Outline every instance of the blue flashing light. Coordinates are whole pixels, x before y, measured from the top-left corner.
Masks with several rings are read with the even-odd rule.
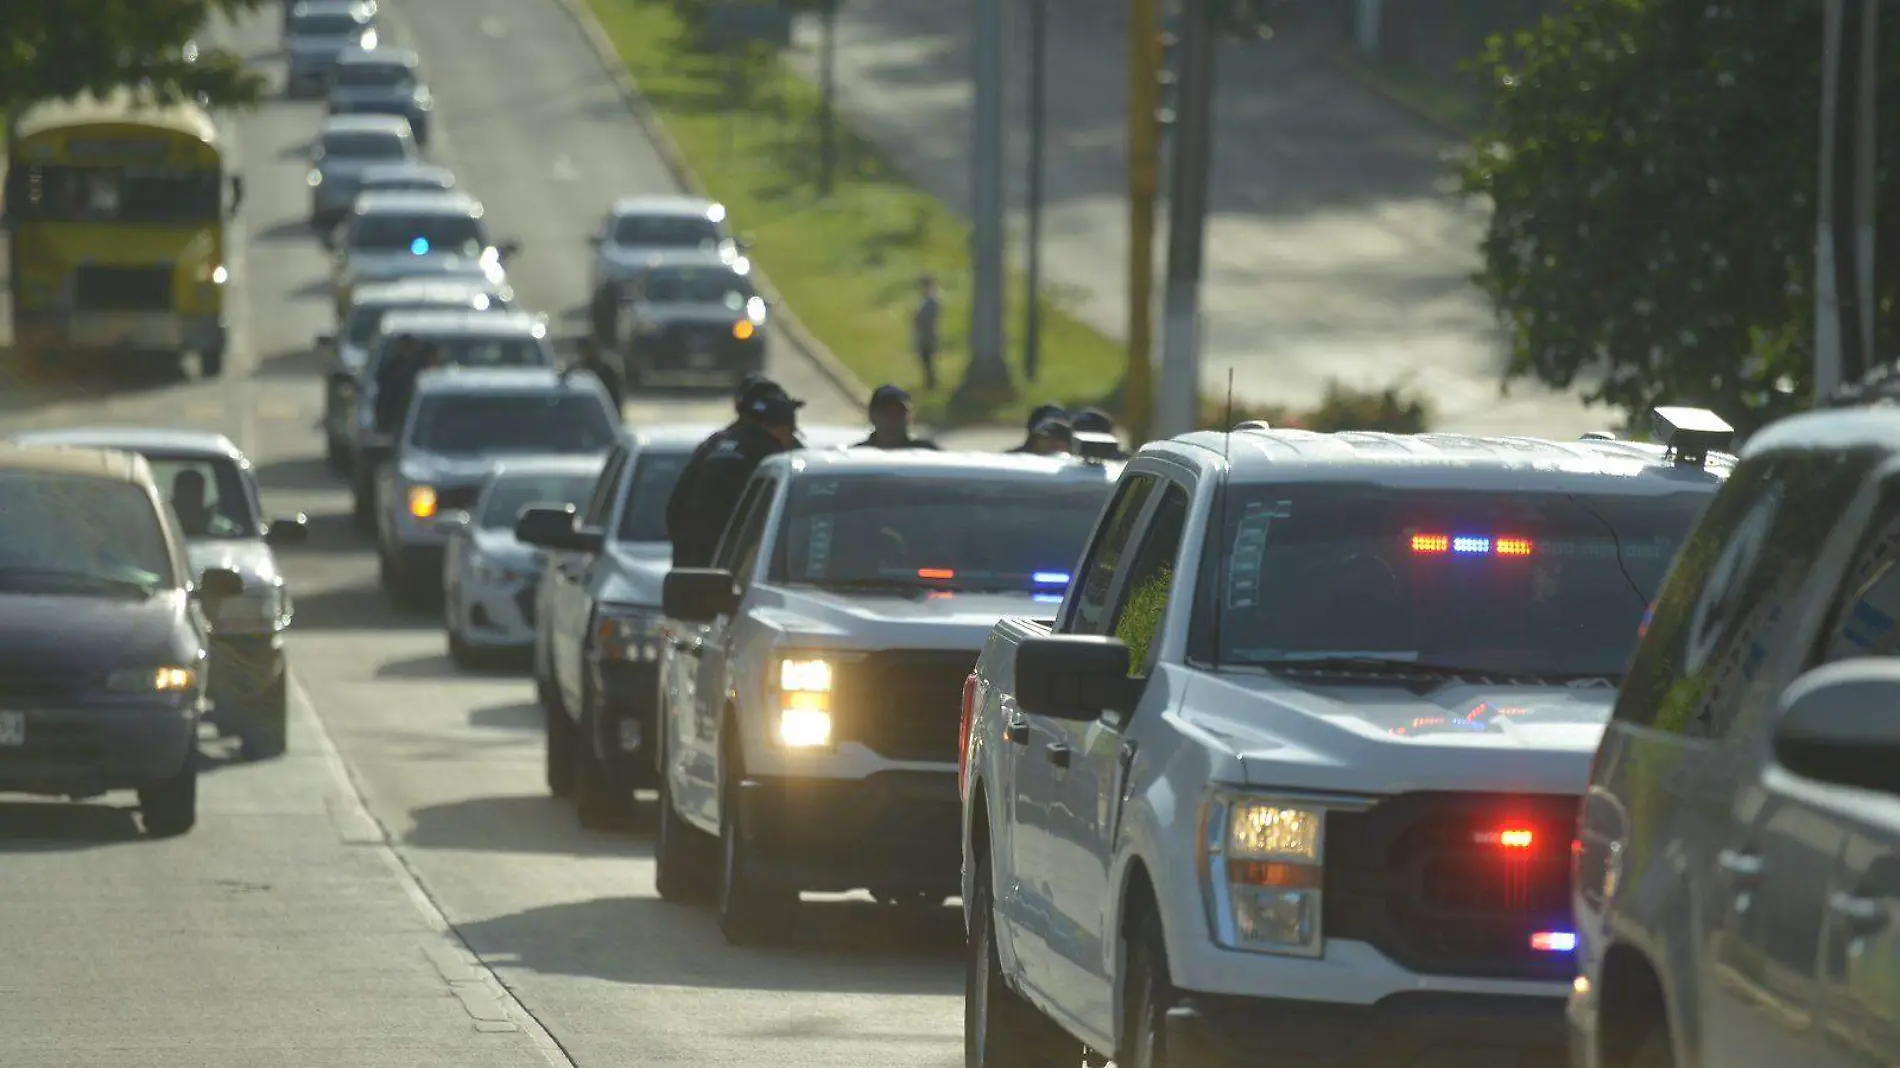
[[[1061,604],[1065,598],[1060,594],[1039,593],[1033,596],[1033,600],[1038,603],[1055,604]]]
[[[1535,932],[1531,937],[1531,947],[1534,951],[1545,952],[1573,952],[1577,947],[1578,939],[1576,933],[1561,931]]]
[[[418,236],[412,242],[410,248],[413,255],[426,255],[430,250],[430,244],[427,238]]]
[[[1491,540],[1487,537],[1465,536],[1458,536],[1453,539],[1452,548],[1455,553],[1466,554],[1488,554],[1491,550]]]
[[[1032,574],[1032,581],[1038,585],[1057,585],[1066,586],[1071,582],[1071,575],[1065,572],[1039,571]]]

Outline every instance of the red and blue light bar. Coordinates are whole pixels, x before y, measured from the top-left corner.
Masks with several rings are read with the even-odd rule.
[[[1464,556],[1491,555],[1513,557],[1526,557],[1532,555],[1533,543],[1527,538],[1508,536],[1454,535],[1435,533],[1413,533],[1409,539],[1411,552],[1421,555],[1435,555],[1448,554]]]

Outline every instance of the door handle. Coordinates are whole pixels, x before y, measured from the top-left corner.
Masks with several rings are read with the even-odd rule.
[[[1886,926],[1889,920],[1889,912],[1880,900],[1837,891],[1829,896],[1828,908],[1831,913],[1843,922],[1854,935],[1863,936],[1874,933]]]
[[[1724,849],[1717,856],[1717,865],[1737,883],[1751,883],[1760,878],[1765,867],[1762,860],[1758,855],[1742,853],[1732,849]]]
[[[1046,748],[1047,757],[1052,764],[1059,768],[1067,769],[1071,765],[1072,753],[1071,747],[1063,743],[1051,743]]]
[[[1007,722],[1003,732],[1004,740],[1017,744],[1028,744],[1031,726],[1025,716],[1019,713],[1011,716]]]

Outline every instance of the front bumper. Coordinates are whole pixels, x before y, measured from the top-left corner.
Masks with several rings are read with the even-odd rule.
[[[887,771],[860,780],[754,777],[740,783],[741,824],[750,859],[764,884],[785,890],[836,892],[865,889],[902,895],[920,893],[951,897],[960,894],[960,803],[955,772]]]
[[[739,340],[730,336],[729,327],[715,326],[686,334],[676,330],[654,338],[635,337],[628,346],[631,365],[644,372],[668,374],[743,373],[762,371],[766,357],[766,344],[763,331],[746,340]]]
[[[110,790],[145,788],[175,777],[194,753],[199,715],[194,706],[154,700],[85,707],[26,710],[24,744],[0,747],[0,791],[59,796],[93,796]]]
[[[1167,1016],[1167,1046],[1173,1061],[1203,1068],[1237,1068],[1270,1063],[1277,1068],[1547,1068],[1564,1063],[1563,998],[1415,993],[1395,994],[1368,1005],[1186,993]]]
[[[273,714],[272,704],[284,683],[286,660],[282,631],[264,633],[213,633],[209,646],[209,692],[213,703],[212,720],[222,726],[235,728],[244,726],[256,716]]]
[[[531,648],[535,640],[535,607],[539,575],[529,575],[504,583],[482,581],[465,574],[458,582],[453,609],[460,621],[463,638],[472,646],[483,649],[516,650]]]
[[[85,352],[175,355],[182,351],[223,353],[226,341],[226,325],[220,315],[184,315],[171,311],[127,311],[77,310],[64,315],[34,316],[17,325],[16,337],[24,346],[55,346]]]

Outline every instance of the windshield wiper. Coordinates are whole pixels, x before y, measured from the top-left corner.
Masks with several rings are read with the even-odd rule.
[[[130,579],[83,570],[18,566],[0,566],[0,587],[18,587],[38,584],[71,586],[149,597],[156,591],[155,583]],[[41,580],[36,584],[30,580]]]
[[[1269,659],[1242,661],[1239,665],[1271,671],[1347,671],[1447,678],[1488,673],[1469,669],[1417,661],[1411,654],[1382,655],[1374,653],[1358,654],[1291,654]]]

